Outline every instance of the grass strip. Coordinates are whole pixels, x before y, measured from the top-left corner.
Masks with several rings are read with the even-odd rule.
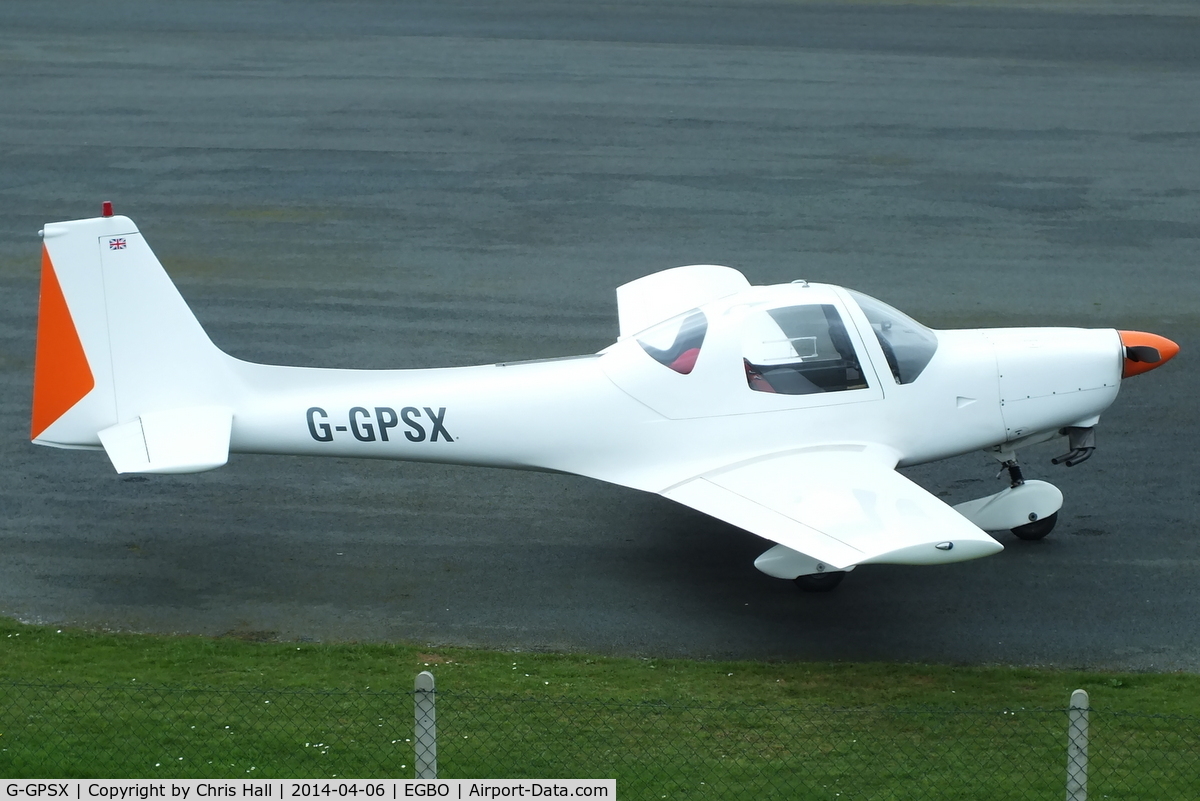
[[[1200,782],[1200,677],[1186,674],[1124,674],[1011,668],[881,664],[709,662],[504,652],[402,645],[251,642],[236,639],[109,634],[0,622],[0,774],[6,777],[333,778],[413,775],[411,683],[421,669],[436,673],[439,691],[439,759],[442,777],[615,777],[624,799],[682,795],[719,798],[947,797],[1022,798],[1061,794],[1065,765],[1065,712],[1069,691],[1082,686],[1092,695],[1094,791],[1116,798],[1184,797]]]

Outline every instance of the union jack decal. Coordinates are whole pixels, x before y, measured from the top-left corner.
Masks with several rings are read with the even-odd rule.
[[[109,246],[111,250],[120,250],[126,248],[126,239],[122,238],[109,239]]]

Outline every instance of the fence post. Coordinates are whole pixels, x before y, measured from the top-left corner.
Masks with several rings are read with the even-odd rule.
[[[434,676],[428,671],[423,671],[416,676],[414,698],[415,727],[414,736],[415,762],[415,779],[437,779],[436,704],[436,697]]]
[[[1089,721],[1089,695],[1084,689],[1077,689],[1072,693],[1069,712],[1067,774],[1066,801],[1087,801],[1088,771]]]

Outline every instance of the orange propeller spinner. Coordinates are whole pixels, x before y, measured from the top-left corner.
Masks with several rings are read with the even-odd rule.
[[[1147,372],[1167,362],[1179,352],[1179,345],[1164,337],[1150,333],[1135,331],[1118,331],[1124,347],[1124,360],[1122,377],[1125,378]]]

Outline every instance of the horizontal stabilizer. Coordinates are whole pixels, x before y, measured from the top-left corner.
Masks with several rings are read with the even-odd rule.
[[[233,415],[229,409],[217,407],[200,407],[143,413],[137,419],[101,430],[98,437],[118,473],[171,474],[201,472],[223,466],[228,460]]]

